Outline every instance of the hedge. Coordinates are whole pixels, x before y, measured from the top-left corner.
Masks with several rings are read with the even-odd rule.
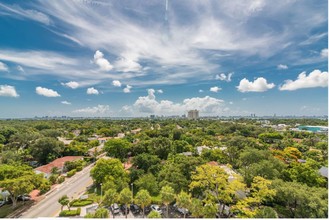
[[[76,170],[77,169],[74,169],[72,170],[67,173],[67,177],[72,177],[74,174],[75,176]]]
[[[70,206],[75,207],[77,207],[89,205],[93,203],[93,200],[87,199],[83,199],[85,200],[73,200],[70,202]]]
[[[78,210],[64,210],[60,212],[59,216],[62,217],[72,216],[76,216],[80,215],[81,209],[81,208],[76,209]]]

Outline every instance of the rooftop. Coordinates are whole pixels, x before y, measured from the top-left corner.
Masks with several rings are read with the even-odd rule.
[[[56,167],[59,168],[63,168],[65,163],[65,162],[69,161],[73,161],[84,158],[81,156],[68,156],[60,158],[59,158],[53,161],[46,165],[45,165],[35,168],[36,171],[39,171],[45,173],[51,173],[52,168]]]

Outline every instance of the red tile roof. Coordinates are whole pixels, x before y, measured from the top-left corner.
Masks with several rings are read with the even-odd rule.
[[[218,162],[214,161],[212,161],[208,162],[209,165],[214,166],[218,166],[219,165]]]
[[[52,168],[55,167],[59,168],[60,169],[64,167],[64,163],[68,161],[74,161],[83,158],[82,156],[68,156],[60,158],[59,158],[46,165],[45,165],[35,168],[35,170],[45,173],[51,173]]]

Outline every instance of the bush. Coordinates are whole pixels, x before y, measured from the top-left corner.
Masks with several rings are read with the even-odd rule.
[[[74,174],[75,176],[76,170],[77,169],[74,169],[72,170],[67,173],[67,177],[72,177]]]
[[[43,181],[39,187],[40,192],[40,196],[41,195],[49,191],[51,187],[50,183],[48,182],[50,181]]]
[[[93,200],[83,199],[85,200],[73,200],[70,202],[70,206],[75,207],[77,207],[89,205],[93,203]]]
[[[64,182],[65,181],[65,177],[64,176],[60,176],[57,181],[59,184]]]
[[[81,208],[76,209],[78,210],[64,210],[60,212],[59,216],[62,217],[72,216],[76,216],[80,215],[81,211]]]
[[[49,180],[51,184],[55,184],[59,176],[58,174],[52,174],[51,176],[50,174]]]

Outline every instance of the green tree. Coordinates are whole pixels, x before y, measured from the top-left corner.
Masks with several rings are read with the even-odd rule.
[[[161,214],[159,212],[152,210],[147,216],[147,218],[161,218]]]
[[[127,157],[128,152],[131,150],[131,143],[124,139],[110,139],[105,143],[104,150],[107,152],[108,156],[112,156],[120,159],[121,160],[122,160]]]
[[[181,208],[188,209],[191,204],[191,195],[183,191],[181,191],[177,196],[176,200],[177,206]],[[186,212],[184,212],[184,219],[186,216]]]
[[[256,212],[255,217],[256,218],[278,218],[278,214],[277,213],[273,208],[269,207],[265,207],[261,208]]]
[[[203,217],[206,218],[215,218],[216,216],[217,211],[218,213],[218,209],[216,205],[217,204],[211,203],[213,202],[208,201],[203,208]]]
[[[175,193],[173,188],[169,186],[163,186],[161,189],[160,193],[161,199],[163,203],[164,204],[166,205],[167,217],[168,219],[169,217],[169,204],[175,200]]]
[[[125,204],[126,208],[125,213],[126,219],[127,217],[127,211],[128,205],[132,200],[132,195],[133,197],[132,193],[129,188],[126,188],[122,190],[119,195],[119,199],[120,203]]]
[[[38,161],[42,164],[45,164],[57,158],[61,155],[62,149],[64,149],[64,144],[61,142],[53,138],[45,137],[37,140],[31,147],[31,155]]]
[[[192,198],[191,200],[191,204],[189,209],[191,213],[191,216],[195,218],[201,218],[203,215],[203,204],[201,200],[196,198]],[[216,211],[217,213],[217,208]]]
[[[70,211],[70,207],[69,203],[70,203],[69,199],[67,195],[64,195],[58,199],[58,203],[62,204],[61,205],[61,211],[62,211],[64,206],[67,206]]]
[[[111,188],[112,189],[109,189],[105,192],[104,199],[102,202],[104,204],[108,206],[110,206],[118,200],[118,195],[115,189]],[[114,212],[113,214],[113,218],[115,218]]]
[[[98,184],[105,182],[105,178],[109,176],[111,176],[115,179],[126,179],[127,175],[120,160],[116,159],[108,159],[100,158],[96,163],[96,164],[91,170],[90,174],[94,181]]]
[[[148,172],[149,168],[160,163],[161,160],[160,159],[158,156],[145,153],[141,154],[139,154],[135,156],[132,160],[133,164],[140,169],[145,170],[143,171]]]
[[[92,218],[108,218],[109,216],[109,211],[105,208],[100,208],[96,210]]]
[[[152,200],[150,195],[148,191],[143,189],[139,191],[138,192],[136,195],[135,200],[136,204],[140,205],[143,211],[143,217],[145,217],[145,206],[146,206],[150,205]]]
[[[137,180],[134,183],[138,190],[143,189],[147,190],[153,197],[159,193],[159,189],[157,180],[156,179],[152,174],[149,173],[142,176]]]

